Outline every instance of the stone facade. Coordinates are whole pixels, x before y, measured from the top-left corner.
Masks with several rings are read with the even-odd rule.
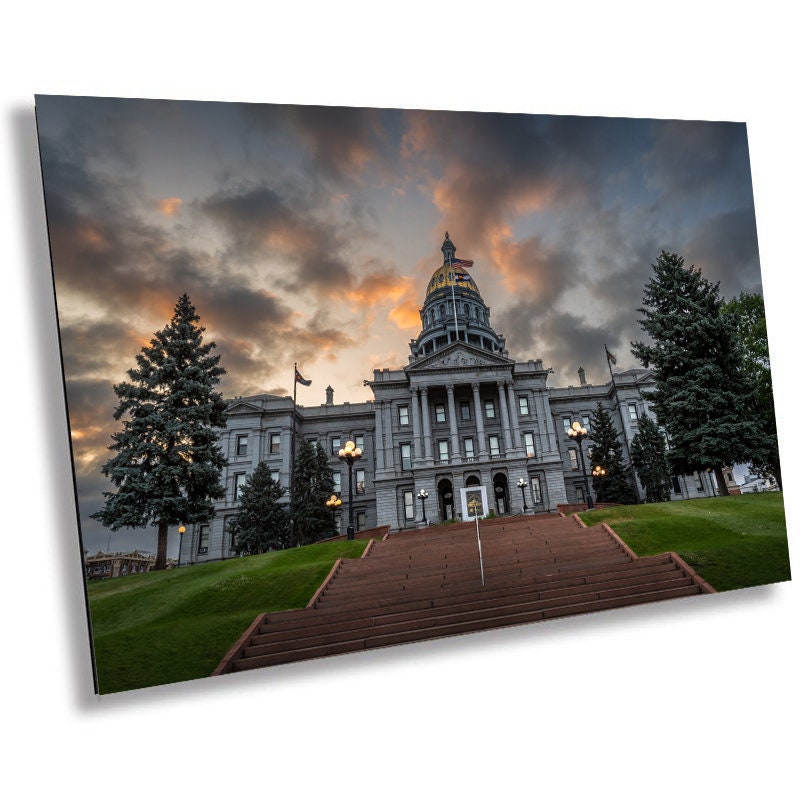
[[[629,460],[629,444],[638,431],[638,421],[649,406],[643,393],[654,386],[650,371],[639,368],[618,373],[607,384],[587,385],[580,369],[578,386],[548,387],[549,369],[539,360],[515,361],[509,357],[504,338],[490,324],[490,313],[466,264],[455,257],[455,247],[447,235],[442,248],[444,259],[429,281],[420,315],[422,332],[410,344],[410,358],[406,367],[375,369],[370,385],[374,399],[364,403],[334,403],[332,388],[326,389],[326,402],[318,407],[295,407],[295,435],[315,442],[327,451],[344,504],[337,523],[342,534],[347,524],[348,474],[337,453],[347,440],[353,440],[365,453],[354,467],[354,512],[356,530],[386,524],[393,532],[463,516],[459,490],[469,486],[484,486],[496,514],[521,513],[524,504],[518,480],[527,479],[525,503],[533,512],[556,511],[560,504],[584,502],[584,482],[575,443],[566,434],[568,426],[577,419],[586,427],[598,403],[610,413],[623,441],[625,462]],[[228,524],[238,511],[237,490],[263,459],[283,486],[290,486],[293,398],[262,395],[231,400],[227,428],[220,432],[220,441],[229,463],[225,473],[225,498],[217,503],[215,519],[208,525],[193,526],[187,534],[181,564],[235,556]],[[672,499],[711,496],[714,490],[710,474],[675,477]],[[424,511],[417,496],[423,488],[428,494]],[[587,467],[589,440],[583,444]]]

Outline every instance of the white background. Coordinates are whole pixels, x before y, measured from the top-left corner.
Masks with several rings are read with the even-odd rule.
[[[93,694],[53,301],[33,117],[33,94],[51,93],[737,120],[748,124],[761,258],[779,419],[791,426],[798,259],[797,50],[792,26],[774,2],[760,2],[745,15],[736,4],[675,2],[645,13],[643,3],[569,3],[565,12],[499,1],[467,13],[454,3],[303,3],[288,11],[236,2],[207,6],[146,1],[117,7],[105,2],[27,5],[6,16],[1,68],[4,109],[2,130],[3,326],[4,511],[2,727],[7,736],[0,778],[13,798],[81,793],[118,797],[220,797],[252,790],[265,797],[526,797],[796,797],[798,588],[791,583],[399,648],[96,699]],[[797,434],[788,430],[781,439],[791,554],[797,564]]]

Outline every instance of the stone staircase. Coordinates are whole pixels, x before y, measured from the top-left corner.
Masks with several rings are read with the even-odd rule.
[[[363,650],[704,593],[715,591],[674,553],[638,559],[606,525],[586,528],[579,518],[553,514],[484,520],[481,524],[482,577],[474,522],[393,534],[382,541],[371,542],[361,559],[340,559],[307,608],[259,615],[212,674],[228,673]]]

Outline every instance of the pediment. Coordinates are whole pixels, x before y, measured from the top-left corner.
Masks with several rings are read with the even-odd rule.
[[[417,360],[405,368],[407,374],[413,374],[428,371],[435,371],[452,369],[459,370],[485,368],[513,368],[514,362],[504,356],[462,343],[453,343],[447,347]]]
[[[261,413],[264,411],[263,407],[241,399],[235,399],[231,401],[226,410],[227,415],[244,414]]]

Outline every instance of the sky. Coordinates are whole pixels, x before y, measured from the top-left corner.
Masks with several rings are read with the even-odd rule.
[[[408,343],[420,330],[419,312],[429,276],[441,263],[441,244],[447,230],[461,258],[474,259],[473,276],[513,359],[541,358],[553,371],[550,386],[576,384],[579,365],[590,383],[608,380],[603,345],[616,354],[620,370],[638,366],[629,344],[642,336],[636,325],[643,287],[661,250],[678,253],[719,286],[724,297],[762,290],[746,126],[740,122],[529,115],[505,113],[255,104],[41,95],[36,98],[36,114],[83,544],[86,550],[155,549],[155,530],[109,532],[87,517],[102,505],[101,493],[111,487],[100,472],[115,423],[113,385],[124,379],[140,348],[169,321],[178,296],[188,293],[227,372],[220,387],[227,397],[260,393],[292,394],[293,362],[313,385],[297,387],[299,405],[322,404],[329,384],[337,402],[369,400],[372,369],[408,364]],[[177,553],[177,534],[172,533],[170,555]]]

